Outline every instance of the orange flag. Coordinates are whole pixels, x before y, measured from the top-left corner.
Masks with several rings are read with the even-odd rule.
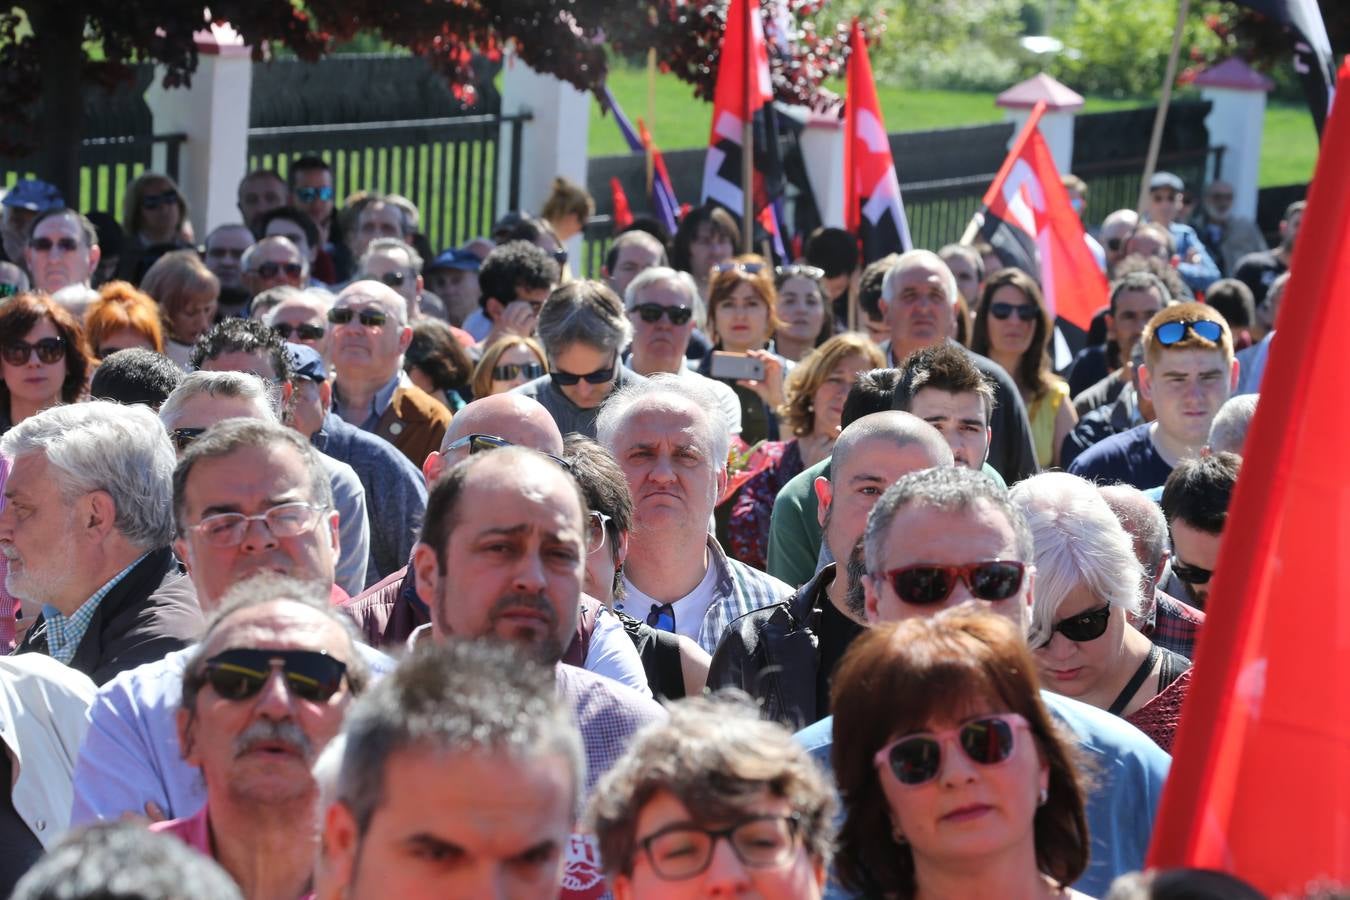
[[[1338,100],[1328,121],[1265,374],[1260,403],[1245,446],[1244,463],[1231,506],[1195,670],[1150,855],[1153,867],[1196,866],[1227,870],[1270,894],[1301,893],[1311,882],[1350,884],[1350,481],[1344,472],[1350,440],[1344,337],[1350,333],[1350,307],[1343,292],[1350,279],[1350,105],[1349,64],[1340,71]]]

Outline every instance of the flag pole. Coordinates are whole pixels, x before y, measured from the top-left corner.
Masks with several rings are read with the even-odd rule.
[[[753,190],[754,162],[754,142],[751,92],[753,81],[754,61],[752,57],[751,4],[754,0],[743,0],[742,42],[743,82],[742,110],[744,114],[742,140],[742,169],[741,176],[743,200],[742,251],[747,254],[753,252],[754,218],[754,194]]]
[[[1143,220],[1149,200],[1149,183],[1156,168],[1162,135],[1174,83],[1185,22],[1189,12],[1190,0],[1180,0],[1172,42],[1165,75],[1147,155],[1138,198],[1137,211],[1140,221]]]
[[[648,86],[647,97],[647,120],[654,129],[655,123],[655,91],[657,67],[655,47],[648,49],[647,62]],[[646,164],[646,188],[648,196],[652,194],[654,179],[654,156],[650,144],[645,148]]]

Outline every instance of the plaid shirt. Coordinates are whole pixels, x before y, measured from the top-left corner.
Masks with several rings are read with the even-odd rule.
[[[1204,613],[1172,597],[1158,589],[1155,593],[1156,603],[1154,621],[1141,631],[1156,645],[1193,660],[1198,636],[1205,619]]]
[[[49,655],[68,666],[75,654],[102,600],[147,554],[143,554],[106,582],[68,618],[51,605],[44,605],[43,614],[46,630],[46,637]]]
[[[698,644],[710,654],[714,653],[723,634],[732,621],[750,612],[785,600],[794,593],[794,589],[773,576],[733,559],[728,558],[716,539],[709,535],[708,542],[710,564],[716,572],[713,601],[707,610],[699,630]]]

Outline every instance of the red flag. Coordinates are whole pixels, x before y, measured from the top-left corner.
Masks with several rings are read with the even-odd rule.
[[[1344,476],[1345,452],[1350,445],[1350,418],[1346,414],[1344,335],[1350,332],[1350,309],[1342,290],[1350,278],[1350,144],[1350,101],[1338,100],[1328,121],[1261,390],[1267,399],[1258,404],[1225,532],[1192,686],[1176,740],[1174,759],[1150,853],[1150,866],[1204,866],[1230,871],[1267,893],[1301,895],[1311,881],[1350,884],[1350,648],[1350,484]],[[1338,99],[1350,95],[1349,64],[1340,71]]]
[[[1108,284],[1085,241],[1082,222],[1073,210],[1049,148],[1037,127],[1046,105],[1038,103],[985,196],[981,233],[1002,256],[1025,257],[1016,264],[1040,280],[1050,313],[1086,331],[1095,313],[1108,302]]]
[[[651,154],[654,176],[652,187],[653,205],[663,223],[671,234],[675,233],[679,217],[679,211],[673,186],[663,155],[657,147],[643,119],[639,117],[637,121],[640,138],[643,147]]]
[[[620,181],[617,177],[610,177],[610,184],[612,199],[614,232],[618,232],[632,224],[634,219],[628,199]]]
[[[865,40],[857,18],[852,23],[848,69],[848,93],[845,111],[845,147],[844,168],[846,185],[845,226],[862,241],[864,260],[869,263],[890,253],[908,251],[912,245],[887,131],[882,117]]]

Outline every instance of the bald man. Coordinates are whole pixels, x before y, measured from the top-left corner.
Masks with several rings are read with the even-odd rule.
[[[837,573],[837,563],[829,563],[787,600],[743,615],[728,627],[713,656],[708,681],[710,690],[735,686],[760,700],[766,714],[797,730],[829,715],[829,687],[834,666],[867,623],[860,590],[851,562],[844,573]],[[852,560],[873,504],[890,485],[909,472],[954,464],[953,452],[938,429],[908,412],[889,411],[863,416],[844,429],[834,445],[829,476],[818,476],[814,484],[825,543],[836,560]]]

